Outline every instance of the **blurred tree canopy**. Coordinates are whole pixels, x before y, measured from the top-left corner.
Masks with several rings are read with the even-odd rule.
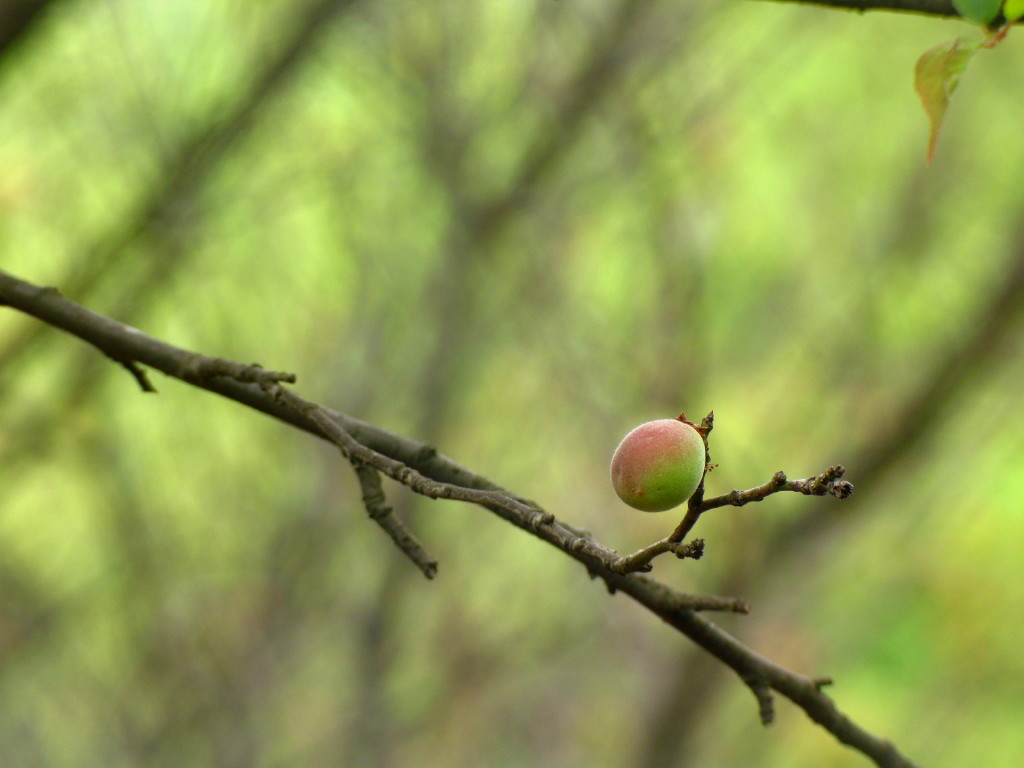
[[[715,411],[713,492],[759,485],[779,469],[800,477],[841,461],[858,493],[847,503],[789,497],[707,515],[703,561],[656,560],[657,577],[685,591],[743,595],[755,612],[715,621],[785,667],[835,677],[834,697],[850,715],[926,766],[1018,767],[1024,759],[1024,659],[1019,652],[1024,435],[1019,383],[1024,372],[1024,255],[1020,77],[1024,54],[1016,35],[972,64],[948,115],[934,164],[923,163],[928,128],[910,82],[919,52],[966,29],[962,22],[891,14],[856,15],[790,4],[650,1],[172,0],[0,3],[0,266],[182,347],[296,372],[308,396],[439,448],[627,553],[668,533],[675,514],[641,515],[615,499],[606,470],[618,438],[642,420]],[[858,766],[866,764],[785,704],[771,729],[760,729],[747,691],[718,663],[620,597],[609,599],[577,564],[475,508],[420,499],[389,483],[390,500],[441,563],[437,580],[426,582],[365,517],[356,482],[331,449],[224,400],[158,376],[153,397],[95,351],[15,312],[0,312],[0,735],[8,764],[28,766],[333,765],[372,766]]]

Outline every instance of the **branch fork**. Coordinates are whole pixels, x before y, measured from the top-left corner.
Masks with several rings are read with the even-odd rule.
[[[712,466],[709,453],[708,437],[714,426],[714,414],[712,410],[702,421],[699,427],[694,425],[705,441],[705,472],[696,490],[687,503],[687,510],[683,518],[670,535],[628,555],[619,558],[610,566],[615,573],[648,572],[653,568],[651,561],[659,555],[671,552],[680,558],[699,559],[703,553],[704,543],[703,539],[695,539],[689,544],[682,544],[683,540],[698,522],[702,514],[712,509],[727,506],[738,506],[761,501],[769,496],[782,491],[791,491],[803,494],[820,496],[831,495],[840,500],[848,498],[853,492],[855,486],[843,479],[846,469],[841,465],[832,466],[817,476],[790,481],[784,471],[777,471],[769,481],[759,486],[745,490],[732,490],[725,494],[708,499],[704,499],[705,479]],[[680,419],[685,421],[685,414],[681,414]],[[693,546],[699,541],[699,549]]]

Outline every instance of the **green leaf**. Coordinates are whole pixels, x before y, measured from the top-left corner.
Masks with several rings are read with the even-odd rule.
[[[1011,23],[1024,16],[1024,0],[1006,0],[1003,10],[1003,13],[1007,21]]]
[[[976,23],[985,25],[994,20],[998,13],[1002,4],[1002,0],[953,0],[953,4],[958,13],[964,18]]]
[[[915,67],[915,87],[931,125],[927,156],[929,165],[933,158],[939,134],[950,99],[969,60],[979,48],[979,44],[966,42],[958,38],[930,49],[919,58]]]

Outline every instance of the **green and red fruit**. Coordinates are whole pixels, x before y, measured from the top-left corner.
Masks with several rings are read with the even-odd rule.
[[[705,442],[695,426],[681,416],[677,419],[662,419],[641,424],[626,435],[614,452],[611,463],[611,478],[614,489],[621,500],[630,506],[643,511],[656,512],[671,509],[686,501],[696,490],[703,476],[705,467]]]

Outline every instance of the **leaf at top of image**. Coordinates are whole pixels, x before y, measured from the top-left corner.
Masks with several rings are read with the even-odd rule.
[[[958,39],[928,49],[918,60],[915,67],[915,87],[930,122],[930,132],[927,155],[927,163],[932,162],[939,134],[951,96],[956,87],[969,59],[978,49],[979,45]]]
[[[1002,4],[1002,0],[953,0],[953,4],[958,13],[963,17],[968,20],[978,24],[987,24],[994,20],[997,15]]]
[[[1014,22],[1024,16],[1024,0],[1006,0],[1003,10],[1003,13],[1008,22]]]

